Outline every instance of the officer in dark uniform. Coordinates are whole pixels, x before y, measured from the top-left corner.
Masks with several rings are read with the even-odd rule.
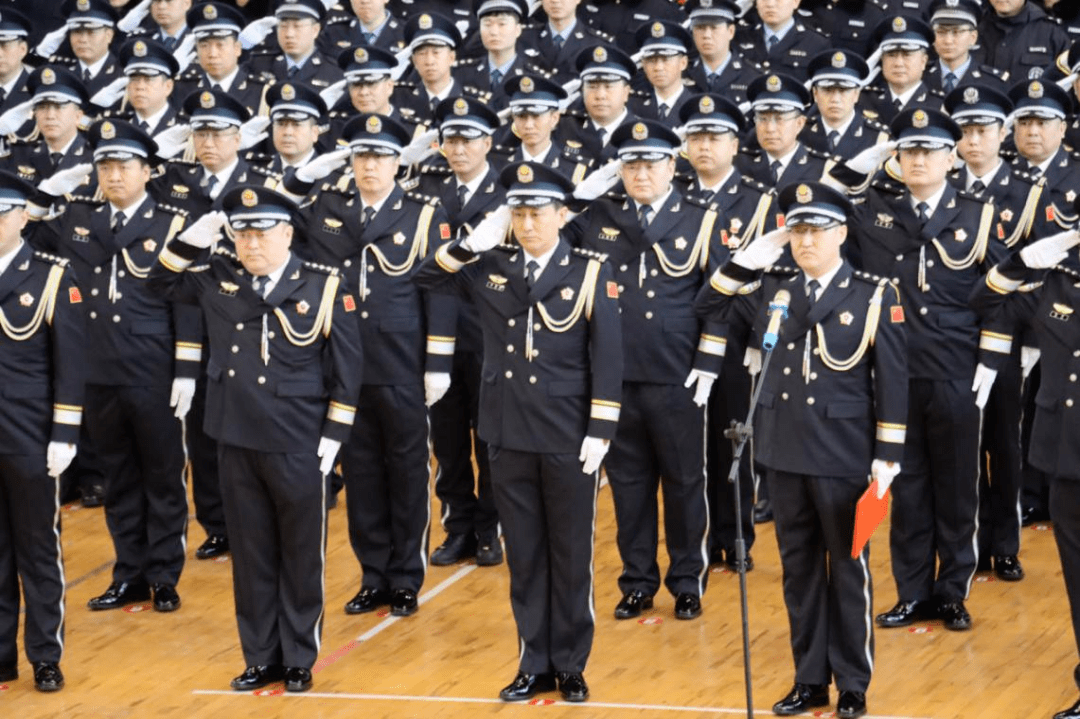
[[[1069,38],[1065,30],[1036,3],[1025,0],[991,0],[989,9],[982,18],[979,27],[979,50],[975,53],[980,62],[990,65],[1008,73],[1009,78],[1014,82],[1039,78],[1047,67],[1051,66],[1058,55],[1069,48]]]
[[[203,325],[196,309],[176,306],[150,291],[145,278],[165,242],[175,236],[188,220],[184,211],[161,204],[147,190],[151,166],[157,163],[155,142],[135,127],[120,121],[104,120],[92,126],[89,137],[104,202],[74,196],[59,216],[39,225],[33,239],[37,246],[69,258],[80,279],[88,321],[86,416],[91,440],[106,478],[104,515],[117,552],[112,583],[103,594],[88,601],[89,608],[100,611],[150,599],[151,589],[156,611],[175,611],[181,604],[176,589],[184,563],[188,509],[180,419],[190,410],[201,359]]]
[[[550,74],[550,79],[562,85],[577,78],[575,62],[581,51],[598,43],[611,43],[613,38],[577,18],[578,4],[562,1],[540,0],[544,18],[525,27],[519,42],[519,46],[536,50],[541,63]]]
[[[373,113],[391,117],[406,127],[414,137],[424,132],[427,127],[412,107],[403,107],[395,104],[398,95],[393,75],[399,63],[394,54],[380,49],[361,46],[341,52],[337,62],[344,72],[348,87],[344,94],[329,111],[330,127],[319,143],[327,150],[343,146],[342,129],[347,122],[360,113]]]
[[[584,701],[589,695],[583,674],[594,636],[592,549],[600,464],[618,424],[622,378],[622,347],[617,284],[600,254],[572,248],[559,232],[567,217],[565,203],[574,186],[559,172],[533,162],[509,165],[501,175],[511,209],[500,209],[464,240],[442,246],[415,277],[423,287],[469,298],[476,303],[485,337],[478,434],[488,443],[496,505],[504,524],[511,581],[511,600],[521,646],[518,676],[499,693],[504,701],[521,701],[558,687],[566,701]],[[511,225],[519,245],[500,245]]]
[[[346,3],[353,14],[346,12],[338,15],[339,20],[335,23],[332,12],[328,17],[319,37],[320,50],[330,57],[335,57],[344,49],[356,47],[375,48],[395,53],[405,48],[404,31],[404,22],[387,12],[385,1],[377,2]]]
[[[757,78],[751,83],[748,94],[754,116],[755,135],[759,149],[755,151],[745,151],[735,160],[741,172],[770,187],[783,186],[792,182],[818,181],[831,164],[829,155],[810,148],[798,139],[806,123],[806,112],[810,103],[810,94],[801,81],[786,75],[771,74]]]
[[[618,584],[623,595],[614,612],[617,619],[635,618],[651,607],[661,579],[656,555],[659,532],[657,489],[663,489],[664,532],[670,564],[663,583],[675,598],[674,614],[679,620],[700,617],[708,567],[708,515],[705,469],[705,406],[724,362],[726,328],[720,323],[699,323],[692,310],[693,297],[706,280],[708,266],[721,264],[728,257],[722,238],[727,223],[712,204],[684,196],[673,188],[675,157],[682,144],[675,133],[659,122],[637,120],[620,126],[614,134],[627,200],[598,199],[567,227],[573,243],[610,256],[618,285],[625,343],[621,419],[606,465],[616,512],[618,548],[624,566]]]
[[[890,541],[893,572],[899,600],[891,610],[876,617],[879,627],[901,627],[923,618],[941,618],[947,630],[966,630],[972,622],[964,603],[979,560],[975,536],[978,495],[977,485],[981,414],[995,375],[980,338],[980,324],[965,302],[970,290],[1004,247],[992,241],[996,215],[993,204],[957,191],[946,181],[962,131],[948,116],[936,111],[919,109],[901,112],[890,128],[899,145],[899,161],[905,189],[897,191],[892,184],[875,182],[854,215],[847,254],[853,265],[895,280],[905,303],[900,312],[907,322],[909,353],[909,408],[903,472],[895,486]],[[833,174],[840,179],[847,168],[841,164]]]
[[[679,24],[685,21],[686,17],[677,4],[668,0],[594,0],[582,4],[578,15],[585,23],[603,34],[608,42],[620,48],[630,48],[634,46],[634,36],[640,25],[660,20]]]
[[[427,570],[430,515],[428,421],[423,373],[452,352],[442,340],[455,334],[456,312],[423,294],[410,280],[424,258],[452,236],[450,226],[437,200],[406,192],[394,181],[401,152],[410,139],[407,130],[390,118],[361,113],[343,129],[352,153],[353,180],[343,188],[324,185],[303,208],[308,230],[307,252],[319,261],[341,267],[350,286],[358,288],[357,317],[364,345],[365,366],[356,422],[341,457],[348,500],[350,542],[362,568],[361,590],[345,607],[346,614],[366,613],[388,603],[395,616],[408,616],[418,611],[417,597]],[[285,179],[289,192],[307,196],[313,183],[303,182],[299,172]]]
[[[279,81],[287,81],[307,84],[321,90],[343,79],[342,71],[334,60],[322,54],[317,48],[317,41],[326,12],[326,8],[321,0],[280,0],[274,12],[274,17],[278,19],[277,36],[280,52],[274,55],[262,54],[252,58],[249,65],[251,71],[272,77]]]
[[[5,387],[5,400],[0,410],[0,532],[0,610],[0,682],[14,681],[18,676],[17,634],[20,615],[20,580],[26,609],[24,644],[27,657],[33,667],[35,686],[39,691],[57,691],[65,684],[59,667],[64,645],[65,584],[60,536],[59,478],[75,456],[80,430],[86,368],[82,298],[65,260],[34,251],[21,237],[28,218],[26,203],[36,192],[34,187],[9,172],[0,171],[0,307],[4,316],[0,328],[0,369]]]
[[[238,64],[243,50],[238,35],[245,25],[245,18],[238,10],[226,4],[217,2],[208,2],[197,5],[187,14],[187,22],[196,40],[197,61],[186,71],[176,78],[175,97],[186,98],[194,92],[206,90],[220,90],[230,95],[244,106],[250,115],[265,114],[266,110],[264,101],[265,83]]]
[[[914,17],[903,15],[890,17],[877,26],[872,35],[872,45],[881,51],[881,77],[873,87],[865,89],[862,96],[864,109],[880,122],[888,126],[901,111],[918,108],[941,110],[942,96],[930,89],[923,79],[929,56],[929,49],[934,40],[933,31],[922,21]]]
[[[151,0],[148,15],[141,24],[131,35],[136,36],[141,30],[144,37],[158,43],[171,52],[176,51],[184,40],[189,36],[190,30],[186,21],[186,13],[190,10],[193,0]],[[130,12],[134,10],[135,4],[129,4]]]
[[[320,138],[320,124],[327,115],[327,108],[319,93],[310,87],[299,83],[283,82],[270,87],[267,93],[266,100],[270,110],[271,126],[271,140],[274,151],[265,167],[274,174],[283,176],[288,169],[301,167],[315,157],[317,144]]]
[[[801,2],[799,9],[810,13],[809,23],[826,36],[836,48],[852,52],[862,57],[868,57],[874,48],[870,45],[870,35],[872,31],[885,16],[889,3],[884,0],[818,0],[814,2]]]
[[[800,136],[801,141],[822,152],[849,158],[870,147],[888,142],[890,138],[887,128],[866,116],[858,109],[861,89],[868,79],[869,70],[862,58],[848,51],[827,51],[812,59],[809,67],[811,87],[817,113],[807,124]]]
[[[799,0],[780,0],[769,4],[766,8],[757,7],[759,23],[741,26],[736,33],[736,46],[743,57],[770,73],[784,73],[804,82],[807,78],[807,67],[810,59],[830,48],[829,40],[795,15]]]
[[[143,39],[134,39],[122,46],[119,57],[124,73],[129,79],[125,97],[116,111],[105,115],[130,122],[151,136],[177,124],[179,107],[173,98],[174,78],[180,67],[170,51],[156,42]]]
[[[688,67],[688,55],[693,44],[691,34],[679,25],[658,21],[641,27],[636,34],[637,47],[642,57],[643,73],[637,77],[641,80],[640,88],[629,104],[629,110],[640,118],[657,121],[671,129],[678,125],[679,109],[697,89],[684,86],[683,73]]]
[[[108,0],[69,0],[64,5],[71,55],[63,52],[49,61],[65,64],[81,79],[90,97],[122,76],[122,68],[110,48],[116,35],[116,24],[119,16]]]
[[[616,149],[611,143],[611,135],[618,126],[637,118],[627,108],[632,80],[637,71],[636,63],[625,53],[613,47],[598,45],[581,52],[576,62],[581,82],[582,102],[576,118],[573,107],[560,125],[559,133],[563,140],[580,143],[584,156],[592,158],[599,165],[605,164],[616,157]]]
[[[151,272],[151,285],[166,297],[201,306],[210,336],[205,431],[217,441],[233,563],[234,594],[239,632],[247,670],[231,681],[234,689],[248,692],[284,678],[286,691],[305,691],[312,686],[311,670],[319,652],[323,612],[326,529],[326,484],[321,477],[330,471],[340,446],[347,438],[355,415],[362,360],[359,335],[352,316],[358,306],[337,269],[302,261],[290,251],[296,224],[295,207],[284,196],[252,185],[234,188],[222,199],[236,245],[236,255],[220,246],[202,265],[191,266],[213,242],[225,218],[218,212],[208,214],[165,248]]]
[[[695,95],[683,107],[680,114],[686,136],[686,153],[696,175],[686,186],[685,195],[714,205],[724,222],[720,238],[729,249],[735,249],[754,241],[758,236],[775,229],[779,213],[775,204],[775,194],[771,188],[743,175],[734,166],[740,135],[746,130],[746,119],[733,102],[718,95]],[[707,467],[710,528],[710,562],[724,563],[734,571],[738,571],[738,559],[735,547],[734,488],[726,479],[732,463],[732,444],[720,434],[733,418],[746,418],[751,391],[750,375],[744,365],[753,362],[740,338],[729,336],[719,386],[710,397],[707,424],[713,430],[708,432]],[[742,457],[740,490],[741,512],[748,570],[754,566],[749,552],[755,540],[752,508],[756,486],[748,452]]]
[[[1080,275],[1075,268],[1077,264],[1076,246],[1080,237],[1074,230],[1040,240],[1018,251],[992,269],[984,281],[974,288],[972,304],[984,317],[993,318],[1002,315],[1034,332],[1041,355],[1042,383],[1035,401],[1036,408],[1029,457],[1030,462],[1050,477],[1050,512],[1059,552],[1075,638],[1080,648],[1080,528],[1079,459],[1077,453],[1080,425],[1072,415],[1079,400],[1074,379],[1078,370],[1080,339],[1076,323],[1069,321],[1080,302]],[[1054,715],[1054,719],[1080,719],[1079,701]],[[1075,680],[1080,686],[1080,666],[1073,671]]]
[[[593,162],[584,152],[582,143],[575,140],[561,141],[553,137],[561,121],[561,107],[568,95],[561,86],[540,76],[522,75],[510,79],[505,87],[509,100],[511,122],[503,127],[504,142],[511,143],[517,146],[495,146],[494,152],[507,156],[507,160],[513,163],[527,161],[543,164],[559,171],[576,184],[581,181]]]
[[[1018,82],[1010,88],[1009,97],[1015,105],[1013,136],[1017,152],[1014,164],[1021,171],[1035,179],[1045,177],[1052,210],[1046,217],[1059,224],[1061,229],[1070,228],[1077,215],[1073,208],[1080,182],[1080,164],[1062,145],[1066,121],[1071,109],[1071,101],[1068,94],[1054,83],[1040,80]]]
[[[988,65],[980,65],[974,61],[971,51],[978,41],[978,24],[983,10],[977,0],[934,0],[930,7],[932,28],[934,33],[934,47],[938,60],[929,63],[923,75],[924,82],[933,90],[939,91],[946,95],[960,85],[974,85],[1003,92],[1007,90],[1008,71]]]
[[[690,27],[698,56],[689,67],[688,76],[700,91],[706,91],[715,95],[722,93],[737,103],[745,102],[749,83],[762,73],[731,45],[735,35],[739,9],[733,0],[692,0],[687,4],[691,23]]]
[[[779,195],[786,225],[736,253],[700,292],[697,305],[704,318],[729,323],[732,336],[765,335],[769,316],[766,305],[783,292],[789,295],[790,315],[780,329],[773,372],[765,376],[756,419],[756,460],[766,468],[775,517],[796,673],[794,689],[772,708],[777,715],[795,715],[829,703],[828,686],[834,677],[839,691],[836,716],[848,718],[863,716],[873,667],[871,584],[868,544],[855,559],[851,557],[856,502],[866,490],[868,474],[879,482],[878,496],[884,496],[903,459],[907,402],[907,369],[903,311],[898,290],[886,280],[855,270],[842,257],[841,247],[847,237],[850,206],[840,191],[813,182],[787,186]],[[788,241],[799,270],[775,267],[762,275],[762,270],[777,260]]]
[[[23,61],[29,51],[28,38],[34,24],[20,11],[6,7],[0,15],[0,45],[3,49],[0,62],[0,114],[30,99],[30,94],[27,88],[30,72]]]

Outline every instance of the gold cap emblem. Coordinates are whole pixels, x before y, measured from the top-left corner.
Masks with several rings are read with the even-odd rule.
[[[462,98],[458,98],[454,103],[453,108],[453,113],[457,116],[463,116],[467,114],[468,110],[468,105],[466,101]]]
[[[101,127],[100,135],[102,139],[109,140],[114,139],[116,135],[116,127],[111,121],[105,121]]]
[[[81,12],[85,12],[90,9],[90,5],[89,0],[77,0],[76,6],[77,10]]]
[[[533,80],[529,77],[523,77],[519,84],[519,88],[521,92],[527,94],[532,93],[535,89],[535,85]]]
[[[921,109],[915,111],[912,117],[912,125],[917,129],[925,129],[928,125],[929,119],[926,113]]]
[[[216,106],[216,100],[211,91],[204,91],[200,96],[200,106],[204,109],[210,109]]]
[[[357,48],[354,52],[354,62],[361,64],[366,63],[369,58],[369,54],[365,48]]]
[[[133,56],[141,58],[147,56],[147,46],[145,42],[141,41],[137,41],[133,47]]]
[[[46,85],[50,85],[55,84],[56,80],[56,74],[51,68],[47,68],[42,71],[41,77],[40,75],[42,84]]]
[[[217,8],[214,6],[209,4],[204,6],[203,15],[204,19],[211,20],[216,20],[218,16]]]
[[[251,189],[245,189],[241,195],[241,204],[245,207],[254,207],[258,202],[258,198],[256,192]]]
[[[296,97],[296,90],[294,86],[290,84],[286,83],[282,87],[280,95],[282,100],[289,101],[293,101]]]
[[[634,140],[642,141],[648,138],[648,130],[647,126],[639,122],[633,126],[631,134]]]
[[[965,103],[970,105],[975,104],[979,101],[979,93],[976,87],[969,87],[965,89],[963,96],[963,100]]]
[[[365,128],[368,133],[373,134],[377,134],[381,132],[382,128],[382,123],[378,116],[370,116],[366,122]]]
[[[423,30],[428,30],[433,26],[433,22],[431,16],[427,14],[422,14],[419,19],[418,24],[419,28]]]
[[[782,84],[780,79],[777,75],[772,75],[768,77],[766,84],[766,89],[771,92],[778,92],[782,89]]]
[[[1042,84],[1038,81],[1034,81],[1029,84],[1028,93],[1029,98],[1036,99],[1042,98],[1044,95],[1044,89]]]
[[[902,17],[897,17],[893,20],[891,28],[894,33],[904,33],[907,29],[907,25],[906,20]]]
[[[846,56],[841,52],[837,52],[832,56],[831,63],[832,67],[838,69],[847,67]]]
[[[608,54],[605,48],[601,47],[594,48],[593,57],[593,61],[597,63],[602,63],[608,61]]]
[[[665,29],[662,23],[658,22],[654,22],[651,28],[651,33],[652,37],[657,38],[662,38],[665,34]]]
[[[530,166],[523,164],[517,169],[517,181],[524,184],[531,183],[535,177],[532,169]]]
[[[710,114],[716,110],[715,103],[712,98],[705,96],[699,102],[699,112],[705,114]]]
[[[811,188],[805,184],[800,184],[796,190],[796,201],[802,204],[806,204],[812,201],[813,195]]]

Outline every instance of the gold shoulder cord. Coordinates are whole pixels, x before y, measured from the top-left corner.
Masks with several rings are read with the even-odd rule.
[[[293,327],[280,307],[274,309],[274,313],[277,318],[288,341],[297,347],[304,347],[313,343],[321,332],[325,337],[329,336],[331,329],[334,301],[340,281],[340,277],[336,275],[329,275],[326,280],[318,312],[311,330],[305,333],[300,333]]]
[[[589,305],[589,313],[586,317],[591,317],[591,309],[595,288],[595,284],[600,268],[600,262],[596,260],[589,260],[582,283],[583,291],[579,291],[577,301],[569,314],[565,318],[557,320],[552,317],[542,303],[538,302],[537,307],[542,320],[549,330],[559,333],[565,332],[573,326],[581,315],[587,304]]]
[[[772,197],[769,193],[763,192],[759,198],[759,202],[753,216],[748,224],[749,230],[748,234],[744,234],[739,244],[740,247],[744,246],[763,234],[769,208],[772,203]]]
[[[434,210],[434,206],[425,204],[420,214],[416,231],[409,254],[403,263],[395,265],[390,262],[378,247],[373,244],[368,244],[364,249],[365,253],[369,250],[376,259],[383,273],[388,276],[395,277],[403,275],[411,269],[417,258],[426,254],[427,246],[427,236]]]
[[[848,371],[854,367],[862,358],[875,337],[881,312],[881,307],[884,291],[887,286],[883,284],[878,286],[870,301],[862,338],[860,344],[851,357],[841,361],[834,358],[828,352],[824,333],[820,324],[816,325],[816,331],[821,360],[830,369],[841,372]]]
[[[697,264],[703,271],[708,261],[708,241],[717,217],[716,211],[708,210],[703,219],[693,249],[685,263],[679,265],[672,263],[658,243],[653,245],[653,249],[658,258],[660,266],[668,276],[677,278],[687,276]]]
[[[1014,231],[1009,237],[1004,239],[1004,244],[1008,247],[1012,248],[1023,237],[1027,236],[1031,229],[1036,215],[1038,202],[1041,197],[1042,192],[1045,185],[1045,179],[1041,179],[1037,184],[1033,185]]]
[[[976,262],[980,262],[984,259],[987,247],[990,227],[993,221],[994,211],[994,206],[988,203],[984,205],[978,231],[970,252],[961,260],[954,260],[947,252],[937,238],[931,239],[944,265],[951,270],[961,270],[969,268]]]
[[[57,293],[64,270],[63,266],[55,265],[51,268],[34,314],[28,323],[21,327],[16,327],[11,324],[2,309],[0,309],[0,327],[6,336],[15,341],[25,341],[36,333],[44,319],[51,325],[54,314]]]

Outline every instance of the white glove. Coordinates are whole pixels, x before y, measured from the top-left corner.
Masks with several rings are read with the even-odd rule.
[[[347,80],[343,79],[330,85],[319,93],[321,97],[328,109],[334,107],[347,90]]]
[[[321,0],[321,2],[324,7],[325,11],[329,12],[337,4],[337,0]]]
[[[25,124],[32,119],[33,115],[34,102],[32,99],[23,102],[17,105],[0,115],[0,135],[6,135],[14,133],[18,130]]]
[[[1068,230],[1039,240],[1028,245],[1020,250],[1020,256],[1026,266],[1032,269],[1044,269],[1052,267],[1066,259],[1069,250],[1080,242],[1080,233],[1075,230]]]
[[[510,227],[511,215],[510,208],[506,205],[501,205],[498,209],[486,216],[475,228],[461,244],[463,248],[472,252],[479,253],[492,249],[503,242]]]
[[[446,393],[451,385],[451,374],[443,372],[425,372],[424,376],[425,398],[425,403],[429,407],[439,401]]]
[[[100,108],[109,108],[120,100],[123,96],[129,81],[129,77],[125,75],[118,78],[100,90],[92,96],[90,102]]]
[[[1030,347],[1022,346],[1021,351],[1021,360],[1022,376],[1026,379],[1036,364],[1038,363],[1041,356],[1041,350],[1036,347]]]
[[[205,214],[189,227],[179,234],[177,239],[189,245],[200,248],[209,248],[219,237],[220,231],[228,219],[223,211],[213,211]]]
[[[877,494],[877,498],[882,500],[895,478],[900,473],[901,469],[900,463],[876,459],[872,461],[871,470],[871,478],[878,481]]]
[[[603,195],[619,181],[622,164],[621,160],[614,159],[591,173],[580,182],[573,192],[574,197],[581,200],[593,200]]]
[[[159,133],[153,138],[158,146],[158,156],[164,158],[170,158],[174,157],[182,152],[186,149],[188,140],[192,133],[192,127],[188,124],[178,124]]]
[[[394,54],[397,63],[390,71],[391,77],[396,83],[400,78],[411,65],[412,47],[406,46]]]
[[[317,455],[320,459],[320,472],[322,476],[328,475],[333,469],[337,455],[341,446],[341,442],[321,436],[317,452]]]
[[[980,363],[977,366],[972,387],[972,391],[976,393],[975,403],[979,409],[983,409],[987,403],[991,389],[998,373],[997,370],[991,369]]]
[[[542,4],[541,0],[527,0],[528,6],[528,11],[530,16],[534,13],[540,8]]]
[[[256,115],[242,124],[240,128],[241,142],[240,149],[249,149],[268,137],[266,130],[272,121],[267,115]]]
[[[1058,86],[1067,92],[1072,88],[1072,85],[1080,76],[1075,72],[1057,81]]]
[[[578,460],[583,463],[583,473],[588,474],[593,474],[598,471],[611,443],[607,440],[586,436],[583,442]]]
[[[734,263],[746,269],[753,270],[761,270],[775,263],[782,255],[784,246],[790,241],[790,232],[785,228],[779,228],[762,236],[734,253],[731,258]]]
[[[55,53],[67,36],[68,29],[65,25],[45,35],[34,51],[39,57],[47,58],[55,54]]]
[[[739,10],[738,16],[741,17],[743,16],[753,8],[755,4],[755,0],[735,0]]]
[[[143,0],[133,8],[121,19],[117,23],[117,29],[124,33],[130,33],[139,27],[143,20],[149,13],[152,0]]]
[[[307,183],[313,183],[325,177],[346,164],[351,155],[351,149],[346,148],[335,150],[315,157],[303,166],[296,170],[295,175],[297,179]]]
[[[877,68],[880,64],[880,59],[883,53],[883,52],[880,46],[866,59],[867,66],[870,68]]]
[[[470,25],[468,20],[459,20],[454,23],[461,35],[467,37]]]
[[[170,400],[170,407],[175,408],[174,416],[179,419],[183,419],[190,410],[196,389],[196,380],[193,378],[184,378],[176,377],[172,384]]]
[[[83,163],[70,168],[59,171],[39,183],[38,188],[41,192],[54,197],[65,195],[81,185],[90,175],[93,169],[93,165],[89,163]]]
[[[50,477],[57,478],[68,468],[76,455],[77,451],[76,445],[62,442],[50,442],[47,447],[47,472]]]
[[[418,164],[437,151],[436,141],[439,133],[438,129],[430,129],[417,136],[403,149],[399,159],[399,166],[406,167]]]
[[[846,162],[847,167],[856,172],[866,175],[873,172],[888,158],[899,144],[895,141],[872,146],[860,152],[853,158]]]
[[[274,29],[278,24],[278,19],[274,16],[269,16],[255,20],[243,28],[239,35],[239,39],[244,50],[249,50],[262,42]]]
[[[196,40],[194,33],[188,33],[185,37],[173,52],[173,57],[177,60],[179,67],[176,75],[183,73],[197,58],[197,54],[195,46]]]
[[[752,376],[760,374],[762,367],[762,354],[760,349],[756,347],[748,347],[744,355],[743,366],[747,368],[748,373]]]
[[[712,387],[716,379],[716,374],[695,369],[692,369],[685,382],[683,387],[690,388],[696,381],[696,386],[693,401],[699,407],[703,407],[707,404]]]

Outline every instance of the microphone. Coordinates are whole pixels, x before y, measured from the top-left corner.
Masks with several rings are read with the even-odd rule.
[[[778,340],[778,333],[782,320],[787,318],[791,297],[790,292],[785,289],[778,290],[768,308],[770,319],[762,343],[763,348],[767,351],[773,350]]]

